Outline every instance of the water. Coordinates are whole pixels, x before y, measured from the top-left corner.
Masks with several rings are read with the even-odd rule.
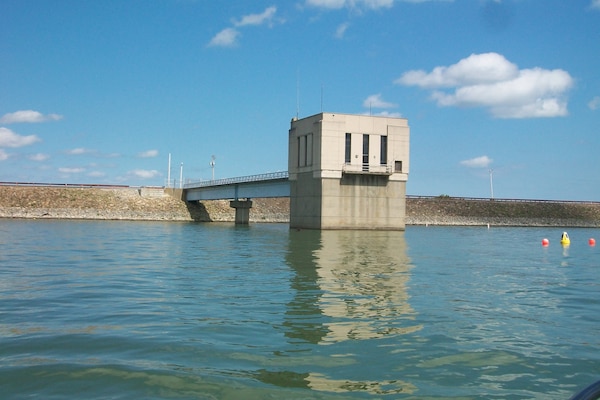
[[[572,245],[566,249],[559,245],[560,228],[407,227],[406,232],[296,231],[283,224],[255,224],[247,227],[219,224],[124,222],[0,220],[0,393],[7,399],[426,399],[568,399],[574,392],[600,378],[600,248],[588,246],[587,239],[599,233],[591,229],[569,229]],[[543,237],[550,238],[550,247],[541,247]]]

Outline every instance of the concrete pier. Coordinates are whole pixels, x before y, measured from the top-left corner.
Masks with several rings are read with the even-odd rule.
[[[249,222],[250,208],[252,208],[252,200],[234,200],[230,202],[230,207],[235,208],[235,224],[243,225],[247,225]]]

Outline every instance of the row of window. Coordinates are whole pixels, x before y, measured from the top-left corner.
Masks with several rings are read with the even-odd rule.
[[[362,134],[362,160],[363,168],[368,167],[369,162],[370,142],[370,134]],[[387,165],[388,141],[388,136],[380,136],[380,165]],[[351,163],[351,151],[352,133],[346,133],[345,138],[345,163],[347,164]]]
[[[311,166],[313,162],[313,156],[312,152],[313,146],[313,133],[297,137],[298,143],[297,149],[298,153],[298,167],[302,167]],[[362,134],[362,167],[367,172],[369,164],[370,142],[370,134]],[[388,137],[376,135],[380,137],[380,154],[379,161],[380,165],[387,165],[388,161]],[[352,133],[345,133],[345,163],[348,164],[352,163],[351,156]],[[394,161],[394,172],[402,172],[402,161]]]

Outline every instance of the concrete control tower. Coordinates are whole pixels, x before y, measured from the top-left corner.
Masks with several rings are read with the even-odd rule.
[[[288,166],[290,186],[290,228],[325,229],[364,229],[405,230],[405,207],[406,185],[409,169],[409,127],[406,119],[385,117],[327,113],[321,113],[302,119],[293,118],[289,132],[289,149]]]

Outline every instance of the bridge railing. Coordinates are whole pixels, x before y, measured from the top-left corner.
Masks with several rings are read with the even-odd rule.
[[[282,171],[278,172],[260,174],[238,177],[229,178],[214,180],[205,180],[187,183],[182,186],[185,188],[195,188],[213,186],[218,186],[235,184],[239,183],[254,182],[279,179],[288,179],[289,175],[287,171]]]

